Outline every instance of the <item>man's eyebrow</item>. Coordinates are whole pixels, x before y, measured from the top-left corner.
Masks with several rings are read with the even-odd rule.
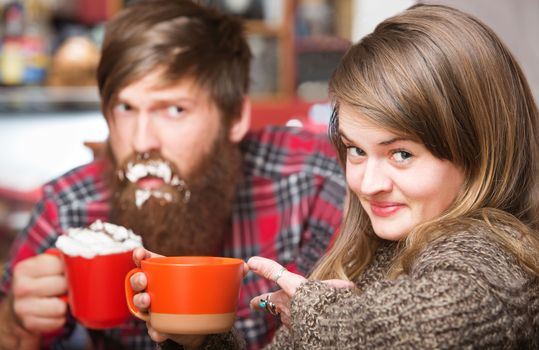
[[[153,101],[157,104],[177,104],[190,103],[194,100],[186,97],[173,97],[167,98],[169,97],[164,97],[162,98],[157,98]]]
[[[115,99],[114,102],[117,103],[124,103],[128,104],[133,100],[125,96],[118,94]]]
[[[158,97],[153,100],[154,105],[155,104],[174,104],[193,103],[191,102],[195,100],[194,99],[186,96],[161,96],[163,97]],[[117,99],[116,100],[117,103],[125,103],[130,104],[133,100],[136,101],[138,100],[130,97],[122,96],[118,95]]]

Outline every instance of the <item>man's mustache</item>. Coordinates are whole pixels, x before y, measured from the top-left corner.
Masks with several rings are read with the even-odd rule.
[[[129,183],[134,184],[146,178],[156,178],[161,180],[165,186],[155,190],[142,188],[136,190],[138,199],[146,198],[142,202],[151,197],[162,198],[168,198],[171,192],[182,192],[184,202],[188,202],[191,194],[186,182],[181,176],[173,163],[164,157],[158,152],[144,152],[142,153],[135,153],[128,157],[116,171],[117,180],[124,186],[129,186]]]
[[[165,158],[157,152],[146,152],[142,153],[136,153],[130,156],[118,167],[117,172],[118,180],[123,181],[126,179],[135,184],[139,180],[146,177],[154,177],[162,179],[164,183],[173,186],[185,185],[185,182],[180,175],[174,164]]]

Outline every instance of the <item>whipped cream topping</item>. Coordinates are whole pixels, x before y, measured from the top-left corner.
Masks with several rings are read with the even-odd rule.
[[[127,228],[98,220],[86,228],[70,228],[65,235],[59,236],[56,242],[56,247],[67,255],[72,256],[80,256],[86,258],[92,258],[98,255],[106,255],[130,251],[142,245],[142,238]]]

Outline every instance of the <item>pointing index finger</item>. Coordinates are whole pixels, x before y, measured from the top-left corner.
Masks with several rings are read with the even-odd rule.
[[[253,257],[249,259],[247,263],[250,269],[255,273],[267,279],[275,281],[286,293],[287,295],[292,296],[296,290],[306,279],[301,276],[288,271],[281,265],[273,260],[261,257]]]

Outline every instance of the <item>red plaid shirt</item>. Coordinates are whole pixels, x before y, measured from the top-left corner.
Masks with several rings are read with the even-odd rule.
[[[345,196],[345,181],[334,150],[326,135],[311,133],[306,130],[280,127],[268,127],[248,134],[241,144],[244,160],[244,179],[237,193],[230,233],[227,237],[222,255],[246,260],[250,257],[256,255],[276,260],[292,271],[302,274],[308,273],[329,244],[341,221],[343,200]],[[97,219],[108,220],[110,192],[103,176],[104,162],[97,161],[78,168],[43,186],[43,197],[36,206],[28,226],[15,241],[3,274],[0,286],[0,294],[2,298],[10,287],[13,268],[17,262],[40,253],[54,244],[59,234],[68,228],[87,226]],[[275,290],[277,284],[249,273],[243,281],[235,326],[245,337],[249,349],[258,349],[268,343],[279,324],[276,318],[262,312],[254,312],[249,309],[249,301],[255,296]],[[106,348],[155,349],[154,345],[147,335],[145,323],[133,318],[122,327],[104,332],[91,331],[94,341],[106,344]],[[68,337],[67,331],[52,340],[52,348],[62,348],[62,342]],[[66,329],[73,329],[73,320],[70,324]]]

